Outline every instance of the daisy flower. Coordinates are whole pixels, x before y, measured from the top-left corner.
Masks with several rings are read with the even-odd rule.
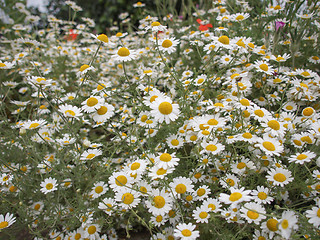
[[[36,129],[42,127],[47,123],[46,120],[40,119],[38,120],[29,120],[23,123],[22,127],[25,129],[31,129],[29,130]]]
[[[267,62],[258,60],[254,63],[253,67],[254,66],[258,72],[266,73],[268,75],[272,75],[274,70]]]
[[[58,111],[62,113],[66,118],[75,118],[77,119],[82,116],[81,109],[75,106],[69,105],[70,104],[66,104],[64,105],[60,105]]]
[[[107,214],[110,216],[112,216],[113,212],[114,208],[115,210],[116,204],[116,203],[114,199],[112,198],[105,198],[101,201],[103,202],[99,202],[98,208],[102,210]]]
[[[300,164],[305,164],[303,163],[310,162],[314,157],[315,159],[316,155],[315,153],[310,151],[305,151],[307,152],[298,153],[294,155],[291,155],[288,160],[290,164],[292,162]]]
[[[193,82],[195,84],[193,85],[199,86],[203,84],[207,79],[207,75],[203,74],[200,75],[196,78],[195,78]]]
[[[157,215],[155,216],[151,216],[150,220],[154,225],[158,227],[165,224],[168,220],[168,216],[164,215],[165,216],[161,215]],[[160,239],[158,238],[154,238],[158,240]],[[165,236],[163,235],[164,238],[162,239],[165,239]]]
[[[169,174],[173,172],[175,168],[170,168],[170,167],[166,169],[163,168],[156,165],[154,166],[150,169],[149,175],[153,180],[156,179],[162,179]]]
[[[241,202],[245,201],[249,201],[253,198],[252,197],[248,195],[251,193],[251,190],[244,190],[245,188],[243,187],[239,189],[232,187],[230,188],[231,194],[220,193],[219,200],[219,201],[224,203],[227,204],[231,204],[231,206],[235,206]]]
[[[8,173],[3,173],[0,178],[0,184],[2,185],[9,184],[13,179],[13,175],[7,174]]]
[[[274,200],[273,197],[269,196],[269,189],[263,186],[257,186],[257,190],[252,190],[252,191],[251,195],[253,196],[253,200],[257,202],[257,203],[264,204],[269,204]]]
[[[271,218],[261,224],[261,228],[263,232],[267,233],[270,239],[274,239],[273,238],[276,233],[279,233],[279,227],[278,229],[279,224],[279,220],[275,218]]]
[[[106,192],[108,189],[108,185],[102,181],[95,183],[93,187],[91,193],[90,191],[90,195],[92,195],[92,198],[95,199],[101,196],[106,193]]]
[[[195,191],[196,195],[196,199],[198,200],[202,200],[208,197],[208,196],[211,192],[210,188],[208,186],[204,185],[201,186]]]
[[[153,189],[150,194],[151,198],[146,201],[146,205],[148,209],[148,211],[154,215],[164,215],[168,213],[171,209],[173,204],[173,200],[169,193],[167,192],[163,189],[161,190],[157,189]]]
[[[197,239],[200,235],[199,231],[197,231],[195,230],[196,226],[191,223],[185,224],[187,223],[179,223],[174,230],[174,237],[179,238],[182,240],[193,240]]]
[[[318,228],[320,225],[320,199],[317,199],[317,203],[315,207],[311,207],[313,208],[311,210],[307,210],[305,213],[306,217],[308,218],[308,222],[312,224],[313,224],[314,227]]]
[[[266,210],[260,204],[252,202],[248,203],[243,204],[245,205],[240,209],[241,214],[240,216],[246,219],[248,223],[252,223],[252,222],[258,225],[261,221],[262,220],[266,218],[265,213],[266,215]]]
[[[215,139],[215,140],[208,142],[202,142],[201,145],[203,149],[200,153],[200,154],[209,153],[216,155],[218,154],[225,149],[225,146],[219,143],[218,144],[218,139]]]
[[[102,122],[106,121],[106,120],[111,118],[114,114],[114,110],[115,108],[110,104],[105,103],[101,105],[99,109],[97,109],[95,113],[94,111],[92,117],[94,121],[98,122]]]
[[[6,228],[10,226],[15,222],[16,222],[16,218],[10,213],[6,213],[6,215],[1,214],[0,217],[0,231],[5,228]]]
[[[170,98],[166,97],[162,97],[158,96],[150,106],[152,110],[151,110],[150,114],[155,118],[155,120],[161,123],[164,121],[169,125],[170,121],[175,121],[179,116],[180,111],[179,110],[179,105],[177,104],[172,104],[172,100]]]
[[[269,156],[275,155],[279,156],[281,152],[282,153],[284,149],[284,148],[278,140],[274,138],[272,138],[266,135],[264,135],[263,138],[259,139],[259,142],[255,145],[258,147],[263,151],[264,151],[266,155],[271,155]]]
[[[47,86],[51,85],[53,81],[51,79],[47,79],[43,77],[35,76],[30,76],[32,77],[27,77],[27,82],[30,83],[31,83],[37,86]]]
[[[119,62],[125,62],[133,60],[137,58],[137,54],[136,51],[132,50],[127,49],[129,48],[123,47],[119,47],[116,54],[112,55],[111,57],[114,61]]]
[[[277,169],[272,169],[267,172],[268,174],[266,177],[268,181],[271,181],[273,185],[279,186],[283,187],[294,179],[295,178],[291,177],[291,172],[288,170],[281,168],[275,168]]]
[[[184,142],[183,138],[177,135],[170,135],[166,140],[167,143],[169,147],[170,148],[174,149],[178,149],[182,147],[183,146],[183,142]]]
[[[175,157],[175,153],[170,154],[165,152],[155,158],[155,162],[154,164],[159,167],[164,169],[171,168],[172,168],[179,164],[178,163],[180,159]]]
[[[231,20],[232,21],[237,22],[241,22],[249,18],[251,16],[247,13],[235,13],[237,14],[233,14],[230,16]]]
[[[118,191],[123,188],[126,189],[127,189],[126,186],[131,187],[132,184],[134,180],[129,174],[123,171],[119,172],[114,172],[110,177],[108,183],[109,183],[109,187],[116,191]]]
[[[292,230],[297,230],[298,228],[298,220],[293,211],[284,211],[282,214],[282,216],[279,222],[279,229],[281,232],[282,237],[287,238],[285,239],[290,239],[290,236],[292,232]]]
[[[152,32],[159,32],[157,31],[165,32],[167,28],[167,27],[160,24],[160,22],[156,21],[153,22],[148,26],[145,27],[145,30],[147,30],[151,29]]]
[[[208,198],[202,202],[202,205],[208,207],[210,211],[211,212],[215,212],[215,213],[220,211],[221,206],[220,202],[216,199],[212,198]]]
[[[225,188],[233,187],[237,188],[238,186],[238,182],[240,181],[238,177],[237,177],[233,174],[229,174],[229,173],[227,174],[223,177],[220,179],[219,183]]]
[[[124,187],[125,188],[121,188],[116,192],[115,199],[118,203],[119,201],[119,206],[124,207],[122,208],[126,209],[132,208],[138,205],[141,200],[140,199],[140,192]]]
[[[209,214],[210,210],[211,209],[206,206],[200,206],[202,207],[197,207],[194,211],[193,209],[193,213],[192,215],[194,219],[195,219],[197,223],[208,223],[208,220],[210,216]]]
[[[47,178],[43,181],[41,182],[40,187],[43,187],[39,190],[45,194],[50,193],[48,192],[52,192],[56,190],[57,190],[57,180],[53,178],[49,177],[50,178]]]
[[[192,192],[194,187],[192,183],[193,183],[191,179],[190,178],[182,177],[181,176],[173,179],[173,180],[169,185],[172,190],[173,195],[184,194],[187,192]]]
[[[163,52],[168,52],[166,53],[170,54],[176,51],[176,47],[180,42],[181,41],[174,39],[176,38],[164,38],[166,39],[162,39],[158,41],[159,49],[159,50]]]
[[[87,72],[91,70],[95,70],[95,68],[86,64],[83,64],[79,69],[76,74],[79,79],[80,77],[85,75]]]
[[[83,229],[84,231],[84,237],[91,240],[99,239],[100,238],[99,235],[100,230],[101,232],[101,227],[97,224],[88,224],[86,227],[85,225]]]
[[[81,154],[80,159],[81,160],[85,161],[86,160],[91,160],[96,157],[102,155],[102,150],[96,149],[89,149],[85,151]]]
[[[0,69],[10,69],[14,67],[15,63],[16,62],[10,62],[12,63],[8,62],[4,62],[0,61]]]
[[[91,113],[96,111],[101,108],[101,107],[105,102],[104,98],[103,98],[99,96],[91,96],[80,104],[84,105],[82,106],[82,110],[88,113]]]

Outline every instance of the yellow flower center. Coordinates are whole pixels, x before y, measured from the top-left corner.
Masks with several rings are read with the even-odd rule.
[[[48,183],[47,185],[46,183],[46,188],[47,190],[51,190],[53,188],[53,184],[52,183]]]
[[[264,200],[267,198],[267,194],[264,192],[259,192],[258,195],[257,195],[259,199]]]
[[[171,142],[172,145],[174,146],[178,146],[179,145],[179,141],[177,139],[173,139]]]
[[[105,34],[101,34],[96,38],[99,40],[103,42],[108,43],[109,42],[108,38]]]
[[[242,194],[238,192],[235,192],[231,194],[229,198],[230,201],[234,202],[242,198]]]
[[[208,205],[209,209],[210,207],[213,212],[216,208],[216,206],[215,205],[211,203],[211,204]]]
[[[127,183],[127,179],[126,176],[122,175],[118,176],[115,180],[115,182],[118,186],[122,186],[126,184]]]
[[[173,108],[171,103],[167,102],[162,102],[159,106],[158,108],[161,114],[165,115],[169,115],[172,112]]]
[[[0,67],[6,67],[6,64],[0,62]]]
[[[264,112],[263,111],[259,109],[260,110],[256,110],[255,109],[254,114],[260,117],[263,117],[264,116]]]
[[[274,130],[279,130],[280,129],[280,125],[278,121],[274,120],[270,120],[268,123],[268,126]]]
[[[123,34],[120,32],[119,31],[116,35],[116,37],[121,37]]]
[[[206,150],[209,151],[211,151],[212,152],[217,150],[217,146],[212,144],[208,144],[210,145],[206,146]]]
[[[150,25],[153,27],[162,25],[157,21],[155,22],[154,22]]]
[[[242,15],[240,15],[235,18],[237,19],[235,20],[240,21],[244,19],[244,16]]]
[[[246,167],[246,164],[243,162],[241,162],[237,164],[237,168],[240,169],[242,169]]]
[[[262,64],[259,66],[261,70],[266,71],[268,71],[268,65],[266,64]]]
[[[207,212],[201,212],[199,215],[200,218],[203,219],[207,218],[208,214]]]
[[[97,98],[93,97],[91,97],[86,101],[88,102],[86,102],[89,107],[95,106],[98,102]]]
[[[300,74],[303,75],[305,77],[311,76],[310,75],[310,73],[305,71]]]
[[[154,206],[157,208],[163,208],[165,205],[165,199],[161,196],[157,196],[153,198]]]
[[[206,190],[203,188],[201,188],[197,190],[197,195],[201,197],[202,196],[206,193]]]
[[[157,223],[158,222],[161,222],[163,218],[161,215],[158,215],[156,218]]]
[[[173,43],[172,42],[171,40],[167,39],[162,42],[162,47],[167,48],[171,47]]]
[[[183,184],[179,184],[175,187],[175,191],[180,194],[182,194],[186,192],[186,186]]]
[[[75,116],[75,112],[71,110],[66,110],[65,113],[66,116]]]
[[[286,60],[282,57],[280,56],[276,58],[276,61],[280,62],[278,61],[282,61]]]
[[[80,71],[82,72],[91,66],[88,66],[90,65],[85,64],[80,67]]]
[[[228,37],[224,35],[220,37],[219,36],[218,41],[223,44],[228,45],[230,41]]]
[[[101,106],[97,111],[97,112],[99,115],[103,115],[108,112],[108,108],[105,106]]]
[[[253,137],[251,133],[245,132],[247,133],[242,134],[243,137],[247,139],[251,139]]]
[[[304,117],[305,116],[310,116],[314,113],[314,109],[312,107],[308,107],[304,109],[302,113]]]
[[[226,181],[228,185],[229,184],[230,186],[234,186],[235,185],[235,181],[232,179],[228,178]]]
[[[130,53],[129,49],[125,47],[121,47],[118,51],[117,54],[122,57],[125,57],[130,55]]]
[[[96,155],[91,153],[92,154],[88,154],[86,157],[86,159],[91,159],[95,157]]]
[[[170,154],[166,153],[164,153],[160,156],[160,160],[164,162],[168,162],[171,161],[172,158]]]
[[[186,229],[185,229],[181,231],[181,234],[186,237],[188,237],[192,235],[192,232],[190,230]]]
[[[304,154],[301,154],[297,156],[297,160],[303,160],[307,158],[308,156]]]
[[[218,121],[215,119],[211,119],[207,121],[208,124],[213,126],[218,124]]]
[[[98,194],[102,192],[103,191],[103,187],[102,186],[98,186],[95,188],[95,192]]]
[[[320,218],[320,207],[317,211],[317,217]]]
[[[241,99],[240,101],[241,105],[246,106],[250,106],[250,104],[249,100],[245,99]]]
[[[0,229],[2,229],[8,227],[8,222],[6,221],[4,221],[0,223]]]
[[[162,175],[166,173],[168,171],[165,169],[161,168],[159,169],[158,169],[156,173],[158,174],[156,175]]]
[[[286,180],[286,176],[285,175],[281,173],[278,173],[273,176],[274,180],[276,180],[278,182],[284,182]]]
[[[197,83],[200,84],[205,80],[202,78],[201,78],[197,80]]]
[[[263,145],[263,147],[269,151],[275,151],[276,148],[275,147],[273,143],[268,141],[264,141],[262,145]]]
[[[30,123],[29,129],[33,129],[38,127],[40,124],[38,123],[32,123],[31,125]]]
[[[247,213],[247,216],[251,219],[257,219],[259,217],[259,213],[255,212],[257,211],[251,211],[250,209]]]
[[[123,203],[128,205],[130,204],[134,201],[134,197],[133,194],[129,193],[126,193],[122,195],[122,199],[121,199]]]
[[[99,84],[97,87],[97,90],[100,91],[106,87],[106,85],[102,83],[103,84]]]
[[[281,223],[281,225],[283,229],[287,229],[289,226],[289,224],[288,220],[284,219]]]
[[[269,219],[267,222],[267,227],[269,230],[274,232],[278,230],[277,224],[278,226],[278,221],[275,219]]]

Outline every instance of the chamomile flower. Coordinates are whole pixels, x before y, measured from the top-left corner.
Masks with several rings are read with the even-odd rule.
[[[103,98],[99,96],[93,96],[93,95],[91,96],[81,103],[83,105],[82,108],[83,111],[88,113],[92,113],[96,111],[101,108],[101,107],[105,102],[104,98]]]
[[[294,212],[289,210],[290,211],[284,211],[282,214],[282,216],[279,222],[279,229],[281,232],[282,237],[287,238],[285,239],[290,239],[290,236],[292,232],[292,230],[297,230],[298,228],[298,220]]]
[[[169,53],[170,54],[175,52],[176,50],[177,45],[181,42],[180,41],[175,39],[176,38],[163,38],[165,39],[158,40],[158,44],[159,48],[160,51]]]
[[[84,237],[88,239],[93,240],[100,238],[99,235],[99,231],[100,233],[101,229],[100,225],[96,224],[89,224],[83,227],[84,233]]]
[[[270,190],[267,188],[263,186],[257,186],[257,190],[252,190],[252,191],[251,195],[253,196],[253,200],[257,202],[257,203],[264,204],[270,204],[274,199],[269,194]]]
[[[281,168],[275,168],[277,169],[272,169],[268,171],[268,175],[266,176],[267,180],[272,182],[273,185],[280,186],[282,187],[287,184],[291,182],[291,181],[295,178],[291,177],[291,172],[288,170]]]
[[[13,175],[11,175],[7,173],[2,173],[4,174],[1,174],[0,180],[0,184],[2,185],[9,184],[13,179]]]
[[[198,207],[194,210],[193,209],[193,213],[192,215],[194,219],[195,219],[197,223],[208,223],[208,220],[210,216],[209,211],[210,213],[210,208],[207,208],[209,207],[202,205],[204,206]]]
[[[161,123],[165,121],[169,125],[170,121],[174,121],[178,118],[180,113],[178,104],[173,104],[171,99],[167,97],[157,97],[152,103],[150,107],[152,109],[150,113],[154,118],[154,119],[160,123]]]
[[[262,231],[266,233],[269,237],[271,240],[277,232],[278,234],[279,232],[279,220],[276,218],[269,218],[267,221],[262,223],[261,226]]]
[[[177,135],[171,135],[166,139],[167,145],[168,143],[169,148],[176,149],[178,149],[182,147],[184,142],[183,138]]]
[[[179,223],[174,230],[174,236],[181,239],[182,240],[193,240],[197,239],[200,235],[199,231],[195,230],[196,226],[191,223],[185,224],[187,223]]]
[[[27,82],[31,84],[33,84],[37,86],[50,86],[52,84],[53,80],[44,78],[45,77],[34,76],[30,76],[32,77],[27,77]]]
[[[111,118],[114,114],[114,109],[113,105],[105,103],[103,103],[94,113],[93,111],[92,118],[97,122],[102,122],[106,121],[106,120]]]
[[[60,105],[58,111],[62,113],[66,118],[73,118],[78,119],[82,116],[81,109],[75,106],[74,106],[67,104],[63,104],[65,105]]]
[[[124,187],[125,188],[121,188],[116,192],[115,199],[118,203],[119,201],[119,205],[125,209],[133,208],[134,207],[138,205],[141,200],[140,197],[140,192]]]
[[[101,196],[106,193],[106,192],[108,189],[108,185],[102,181],[95,183],[93,187],[91,193],[90,191],[90,195],[92,195],[92,198],[95,199]]]
[[[154,165],[150,170],[149,175],[153,180],[158,179],[162,179],[164,178],[169,174],[173,172],[175,168],[170,168],[170,167],[166,169],[163,168],[156,165]]]
[[[271,65],[267,62],[258,60],[254,63],[253,67],[254,66],[258,72],[266,73],[268,75],[272,75],[274,70]]]
[[[9,213],[6,213],[6,215],[1,214],[0,217],[0,231],[5,228],[7,228],[11,226],[15,221],[16,223],[16,219],[13,214]]]
[[[221,210],[221,206],[222,206],[220,202],[216,199],[212,198],[208,198],[206,199],[202,202],[202,204],[203,206],[208,207],[210,212],[212,212],[216,213],[220,211]]]
[[[123,47],[119,47],[116,54],[115,54],[111,56],[114,61],[119,62],[125,62],[133,60],[137,58],[137,54],[136,51],[132,50],[127,49],[129,48]]]
[[[171,154],[166,152],[161,154],[155,158],[155,165],[157,165],[159,167],[164,169],[171,168],[172,168],[179,164],[178,163],[180,159],[175,157],[175,153],[173,153]]]
[[[242,206],[240,210],[241,212],[241,216],[246,219],[248,223],[252,223],[259,224],[262,220],[266,218],[265,213],[266,215],[266,211],[265,208],[260,205],[260,204],[252,202],[248,203],[245,203],[243,207]]]
[[[119,172],[114,172],[110,177],[108,183],[109,183],[109,187],[115,190],[116,191],[118,191],[123,188],[127,189],[126,186],[131,187],[132,184],[134,180],[129,174],[123,171]]]
[[[173,200],[169,193],[167,192],[163,189],[161,190],[157,189],[153,189],[150,194],[152,196],[146,201],[146,205],[148,209],[148,211],[154,215],[163,215],[167,214],[171,210],[173,202]]]
[[[80,160],[84,161],[89,160],[91,160],[96,157],[102,155],[102,150],[96,149],[89,149],[85,151],[81,154],[80,159]]]
[[[219,154],[219,153],[225,149],[225,146],[219,143],[218,144],[218,139],[215,139],[215,140],[207,142],[205,141],[201,143],[201,145],[203,149],[200,153],[200,154],[209,153],[215,155]]]
[[[315,159],[316,155],[315,153],[310,151],[305,151],[307,152],[303,152],[295,154],[290,156],[288,160],[291,163],[292,162],[300,164],[305,164],[303,163],[310,162],[314,157]]]
[[[78,78],[79,78],[85,75],[88,71],[95,70],[95,68],[86,64],[83,64],[79,69],[76,74]]]
[[[57,190],[57,185],[58,187],[57,181],[56,179],[49,177],[50,178],[46,178],[45,180],[41,182],[40,187],[42,188],[39,190],[45,194],[50,193],[48,192],[52,192],[56,190]]]
[[[232,187],[230,189],[231,193],[230,195],[225,193],[220,193],[219,200],[219,201],[224,203],[227,204],[231,204],[231,206],[236,206],[240,203],[244,201],[249,201],[253,198],[249,195],[251,192],[251,190],[245,190],[245,188],[243,187],[239,189]]]
[[[196,199],[198,200],[202,200],[208,197],[208,196],[211,192],[210,188],[208,186],[204,185],[203,185],[199,187],[197,187],[199,188],[195,190],[196,195]]]
[[[102,210],[107,214],[110,216],[113,214],[113,209],[114,211],[116,207],[116,203],[114,199],[112,198],[105,198],[101,201],[103,202],[99,202],[98,208]]]
[[[23,123],[22,127],[25,129],[29,129],[29,130],[41,128],[42,127],[47,123],[46,120],[40,119],[38,120],[29,120]]]
[[[173,194],[175,195],[184,194],[187,192],[192,192],[194,187],[192,183],[193,183],[191,179],[190,178],[182,177],[181,176],[173,179],[173,180],[169,185],[171,188]]]
[[[161,24],[160,22],[156,21],[155,21],[150,24],[151,25],[146,26],[145,30],[147,30],[151,29],[152,32],[156,32],[160,31],[162,32],[166,31],[167,27],[162,25]]]
[[[276,138],[272,138],[266,135],[264,135],[263,138],[259,139],[259,142],[255,145],[258,147],[263,151],[264,151],[266,155],[270,155],[271,156],[276,155],[278,156],[283,152],[284,148],[281,144]]]
[[[305,213],[306,217],[308,218],[308,222],[312,224],[313,224],[314,227],[318,228],[320,225],[320,200],[318,199],[317,198],[317,202],[316,206],[312,207],[312,209],[311,210],[307,210]]]

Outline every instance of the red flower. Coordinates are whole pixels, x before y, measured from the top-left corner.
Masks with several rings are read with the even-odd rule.
[[[66,37],[67,42],[68,41],[72,41],[76,40],[76,39],[78,35],[79,34],[74,33],[72,28],[71,30],[70,28],[69,33]]]
[[[199,29],[200,31],[204,31],[208,30],[208,29],[213,27],[212,24],[207,24],[203,25],[202,22],[202,20],[200,19],[195,20],[200,24]]]

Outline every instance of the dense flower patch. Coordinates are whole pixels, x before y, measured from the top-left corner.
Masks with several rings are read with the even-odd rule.
[[[131,231],[142,226],[150,232],[151,239],[293,239],[318,239],[320,222],[320,153],[319,149],[320,121],[319,31],[320,25],[319,3],[315,1],[284,1],[279,5],[267,5],[262,15],[252,16],[254,12],[246,1],[214,1],[211,9],[192,9],[191,25],[171,14],[162,19],[148,15],[142,16],[138,30],[134,32],[122,32],[114,26],[111,33],[93,34],[94,22],[87,18],[80,18],[78,23],[47,16],[48,27],[40,30],[36,28],[39,18],[30,14],[23,4],[18,3],[13,7],[25,17],[25,25],[12,23],[2,30],[0,66],[1,82],[1,121],[0,192],[1,200],[0,231],[11,235],[10,230],[26,229],[36,239],[116,239],[120,229],[125,229],[129,237]],[[65,2],[75,14],[82,9],[69,0]],[[134,7],[143,8],[145,4],[138,2]],[[131,21],[124,15],[123,24]]]

